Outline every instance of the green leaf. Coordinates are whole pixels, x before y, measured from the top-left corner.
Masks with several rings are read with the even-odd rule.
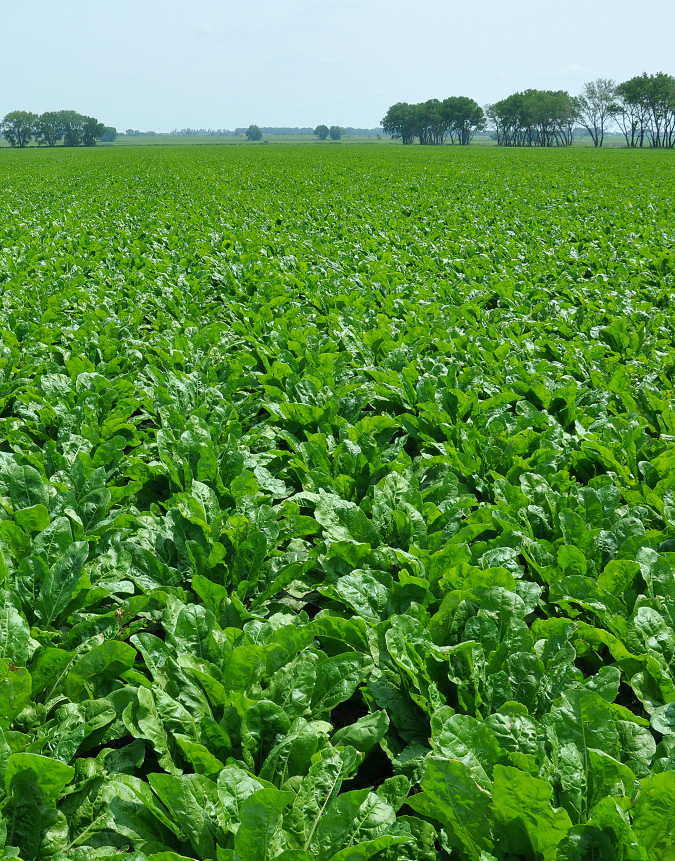
[[[378,545],[379,540],[375,529],[361,508],[355,504],[335,495],[322,493],[315,510],[315,517],[318,523],[323,526],[327,535],[334,541],[352,541],[358,543],[367,543],[374,547]]]
[[[344,757],[335,749],[328,749],[320,752],[320,757],[310,768],[308,773],[303,779],[290,812],[284,822],[288,845],[293,848],[307,850],[312,842],[318,825],[328,806],[337,795],[350,767],[356,762],[353,754],[349,757]]]
[[[18,526],[28,534],[41,532],[47,528],[50,524],[49,511],[46,505],[38,504],[27,508],[16,510],[14,513],[14,519]]]
[[[35,612],[38,619],[45,627],[56,621],[68,606],[78,586],[84,564],[88,557],[89,547],[88,542],[76,542],[69,546],[65,553],[50,569],[41,588],[35,603]]]
[[[7,852],[7,847],[13,847],[21,853],[21,858],[25,861],[33,861],[37,858],[41,843],[43,819],[45,811],[35,773],[31,768],[14,773],[8,785],[10,796],[10,802],[3,812],[6,826],[4,857],[18,857]]]
[[[7,730],[12,722],[28,703],[31,695],[32,685],[32,678],[27,669],[12,667],[8,661],[1,659],[0,664],[0,727]]]
[[[317,679],[312,698],[312,710],[314,715],[321,716],[329,712],[337,705],[350,698],[356,689],[367,677],[372,667],[372,661],[367,657],[361,654],[346,653],[321,660],[316,667]]]
[[[320,818],[309,847],[309,853],[318,861],[333,857],[335,853],[380,837],[393,826],[395,819],[394,811],[377,795],[366,789],[342,793],[330,804],[324,815]]]
[[[432,747],[435,756],[442,757],[463,762],[470,770],[473,777],[483,788],[489,791],[494,766],[504,754],[493,733],[486,723],[466,715],[455,714],[444,719],[437,713],[432,720]]]
[[[217,780],[217,789],[219,801],[218,810],[218,821],[223,828],[234,833],[238,830],[241,819],[241,807],[244,801],[255,792],[264,788],[263,783],[258,780],[247,772],[235,765],[227,765],[219,774]]]
[[[509,766],[496,765],[494,771],[493,796],[493,813],[497,845],[505,851],[521,855],[534,861],[540,857],[544,861],[555,861],[558,846],[572,827],[572,823],[566,811],[551,806],[551,784]]]
[[[70,699],[75,702],[80,702],[85,699],[97,698],[108,693],[109,684],[127,670],[133,667],[136,657],[136,650],[127,644],[119,641],[108,640],[100,645],[93,648],[77,661],[66,677],[65,682],[65,690]]]
[[[407,805],[422,815],[440,822],[445,830],[450,845],[467,856],[472,861],[481,861],[481,851],[489,851],[493,848],[489,815],[491,800],[490,793],[480,787],[473,777],[469,768],[462,762],[429,757],[426,764],[426,770],[421,783],[422,792],[409,797]]]
[[[346,848],[338,852],[331,857],[331,861],[367,861],[380,852],[392,847],[404,844],[408,844],[412,842],[411,838],[406,836],[395,836],[385,835],[371,840],[362,842],[357,845]]]
[[[560,844],[556,856],[556,861],[602,861],[616,861],[616,855],[613,843],[608,835],[596,826],[586,824],[574,827]]]
[[[169,811],[172,817],[180,826],[187,836],[193,849],[200,858],[215,859],[216,855],[214,837],[209,816],[211,812],[215,815],[216,787],[214,783],[202,775],[185,775],[177,776],[153,773],[147,776],[149,783]]]
[[[383,739],[389,726],[389,719],[385,711],[378,711],[358,719],[355,723],[344,727],[333,734],[331,744],[336,747],[340,746],[344,747],[348,745],[365,754]]]
[[[675,734],[675,702],[673,702],[657,708],[653,711],[650,722],[653,729],[664,735],[671,735]]]
[[[281,847],[281,830],[282,812],[294,799],[292,792],[284,792],[274,789],[260,789],[244,800],[240,810],[241,824],[236,834],[234,844],[235,858],[239,861],[268,861],[278,855]]]
[[[12,661],[17,665],[25,666],[28,658],[28,644],[30,637],[30,631],[29,626],[16,607],[10,592],[2,590],[0,594],[0,657]]]
[[[670,861],[675,855],[675,771],[667,771],[647,778],[641,782],[640,790],[632,814],[632,828],[639,845],[646,853],[649,861]]]
[[[636,780],[633,772],[628,766],[618,761],[605,752],[589,749],[589,800],[588,805],[590,809],[603,798],[609,796],[630,797],[634,794]]]
[[[31,466],[17,466],[10,472],[9,491],[14,510],[28,509],[39,504],[46,508],[50,504],[47,489],[39,472]]]
[[[5,777],[5,785],[8,795],[13,777],[27,770],[33,772],[44,803],[53,807],[65,788],[70,782],[75,774],[75,769],[55,759],[33,753],[12,753],[8,759]]]

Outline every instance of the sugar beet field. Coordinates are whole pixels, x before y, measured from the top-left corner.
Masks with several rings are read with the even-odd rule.
[[[307,146],[2,151],[0,165],[0,848],[21,861],[184,861],[587,861],[671,861],[675,856],[675,160],[671,152]]]

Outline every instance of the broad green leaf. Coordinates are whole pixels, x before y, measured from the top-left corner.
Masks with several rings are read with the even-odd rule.
[[[263,784],[247,772],[234,765],[227,765],[219,774],[217,780],[217,789],[219,802],[218,809],[218,821],[223,828],[234,833],[238,830],[241,819],[240,809],[244,801],[255,792],[264,788]]]
[[[13,662],[17,665],[26,666],[28,655],[28,645],[30,637],[30,630],[26,621],[21,615],[14,602],[10,593],[6,591],[0,591],[0,657]]]
[[[24,668],[15,667],[3,658],[0,662],[0,727],[7,730],[12,722],[28,703],[31,695],[32,685],[32,679],[30,673]]]
[[[287,834],[288,846],[306,851],[312,842],[318,825],[328,806],[337,795],[350,766],[354,764],[355,756],[344,756],[332,749],[321,751],[319,760],[313,763],[300,785],[291,810],[284,820],[284,827]]]
[[[281,846],[281,828],[282,812],[293,800],[293,793],[272,789],[259,789],[246,798],[240,808],[241,823],[235,837],[234,848],[236,861],[267,861],[279,854]]]
[[[569,816],[563,809],[553,809],[551,802],[551,785],[509,766],[496,765],[494,771],[493,796],[493,815],[495,826],[495,842],[501,849],[534,859],[539,857],[546,861],[555,861],[558,845],[567,835],[572,826]]]
[[[336,747],[340,746],[344,747],[350,746],[361,752],[366,753],[382,740],[389,726],[389,719],[385,711],[378,711],[358,719],[355,723],[346,726],[336,731],[332,737],[331,744]]]
[[[36,616],[45,627],[54,623],[68,606],[78,586],[84,564],[87,559],[89,548],[87,542],[76,542],[69,547],[61,558],[51,568],[41,588],[35,603],[35,610]]]
[[[6,791],[10,793],[10,786],[15,775],[27,770],[33,772],[44,803],[50,806],[54,806],[65,788],[71,781],[75,774],[75,769],[55,759],[40,755],[29,753],[14,753],[8,758],[5,780]]]
[[[372,667],[372,661],[364,655],[347,653],[322,660],[316,666],[317,678],[312,699],[312,706],[313,714],[318,717],[324,715],[340,703],[350,698],[356,689],[367,677]]]
[[[28,509],[38,505],[48,508],[49,498],[46,487],[40,474],[37,470],[29,466],[17,466],[10,472],[9,491],[14,510]]]
[[[445,830],[450,845],[466,855],[472,861],[480,861],[482,850],[489,851],[492,847],[491,829],[488,818],[491,802],[490,794],[479,786],[467,765],[458,761],[431,757],[427,760],[425,773],[421,783],[422,792],[409,797],[407,804],[418,813],[440,822]]]
[[[341,793],[330,804],[324,814],[319,820],[308,848],[309,853],[318,861],[324,858],[332,858],[336,853],[381,837],[392,827],[395,821],[394,810],[375,794],[366,789]]]
[[[641,783],[640,790],[632,814],[632,828],[639,846],[644,849],[650,861],[668,861],[675,853],[675,771],[668,771],[645,778]]]
[[[216,785],[207,778],[200,775],[185,775],[177,776],[153,773],[148,776],[148,781],[171,815],[187,836],[194,851],[202,858],[213,859],[216,855],[214,838],[210,824],[210,814],[215,818]]]

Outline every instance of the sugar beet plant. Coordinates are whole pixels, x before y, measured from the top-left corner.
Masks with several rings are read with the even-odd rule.
[[[670,153],[443,151],[299,147],[255,149],[212,148],[85,152],[5,152],[0,163],[0,423],[0,841],[5,857],[32,861],[131,858],[135,861],[436,861],[666,861],[675,853],[675,451],[673,289],[675,216]]]

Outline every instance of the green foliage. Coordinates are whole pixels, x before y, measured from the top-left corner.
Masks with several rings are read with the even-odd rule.
[[[513,94],[487,107],[488,116],[496,130],[498,143],[507,146],[571,146],[573,138],[572,133],[573,125],[578,117],[579,103],[565,91],[554,91],[530,89]]]
[[[450,97],[441,102],[435,99],[419,104],[398,103],[390,107],[382,121],[384,131],[396,139],[400,138],[404,144],[411,144],[417,136],[421,144],[443,144],[447,136],[453,144],[468,145],[477,131],[485,128],[485,119],[483,111],[473,99],[466,97]]]
[[[260,141],[263,136],[262,132],[257,125],[252,124],[248,128],[245,133],[247,140],[252,141]]]
[[[670,153],[603,152],[307,146],[2,152],[0,280],[0,854],[29,861],[129,858],[139,861],[450,861],[647,861],[672,858],[675,802],[675,354]]]
[[[20,111],[12,111],[5,115],[0,125],[0,132],[12,147],[16,147],[23,148],[29,143],[35,133],[38,116],[32,112]]]

